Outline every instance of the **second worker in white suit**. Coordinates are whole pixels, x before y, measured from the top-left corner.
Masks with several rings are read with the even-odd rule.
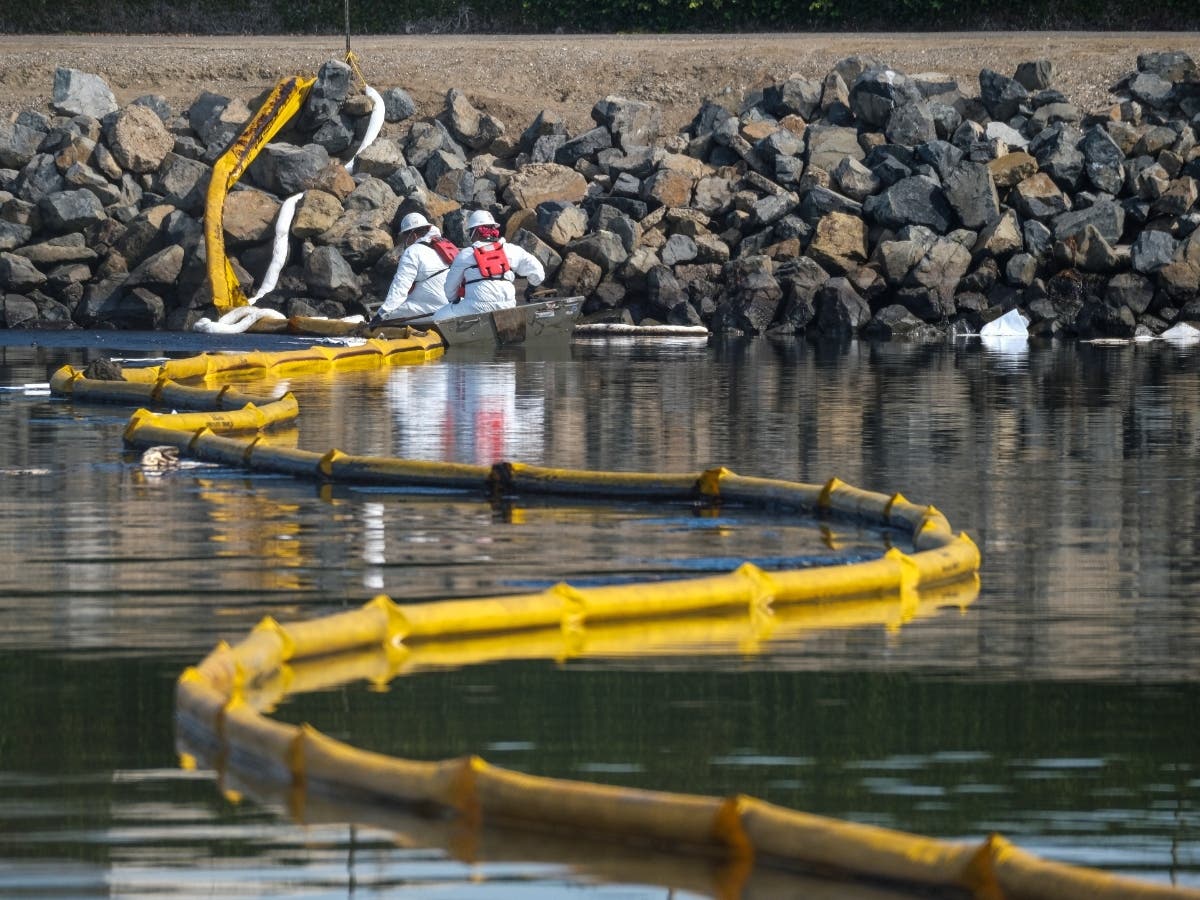
[[[459,248],[442,236],[440,230],[419,213],[409,213],[401,222],[399,239],[405,249],[400,259],[387,295],[370,324],[376,326],[390,319],[409,319],[430,315],[445,305],[444,282],[451,263],[459,252]]]
[[[473,245],[461,250],[451,265],[444,284],[445,297],[449,303],[434,314],[434,322],[448,318],[509,308],[516,306],[515,277],[526,277],[530,288],[541,285],[545,278],[543,266],[534,256],[518,246],[507,243],[500,235],[499,225],[487,210],[477,210],[468,217],[467,230]]]

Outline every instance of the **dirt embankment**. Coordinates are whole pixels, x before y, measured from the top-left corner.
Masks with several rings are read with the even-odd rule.
[[[870,54],[906,73],[937,71],[956,77],[967,93],[977,87],[979,70],[986,67],[1011,75],[1018,61],[1047,57],[1056,64],[1056,86],[1086,111],[1105,105],[1110,84],[1133,68],[1139,51],[1180,49],[1200,60],[1200,33],[1121,33],[991,32],[987,33],[613,36],[394,36],[354,38],[352,45],[369,80],[378,88],[403,87],[414,97],[423,116],[440,111],[447,88],[458,87],[479,107],[499,117],[511,129],[523,129],[542,108],[556,111],[575,129],[591,126],[590,107],[611,93],[660,103],[668,130],[684,127],[706,97],[735,108],[747,91],[794,74],[821,79],[842,56]],[[314,73],[324,60],[344,55],[344,38],[337,36],[210,37],[206,36],[0,36],[0,117],[27,106],[46,108],[56,66],[68,66],[103,75],[122,104],[148,92],[163,95],[181,112],[201,90],[249,99],[285,76]]]

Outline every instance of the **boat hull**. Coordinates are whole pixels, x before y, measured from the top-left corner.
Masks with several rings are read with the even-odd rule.
[[[430,326],[441,334],[448,347],[475,346],[495,346],[499,347],[526,344],[569,343],[583,304],[583,297],[576,296],[523,304],[511,308],[446,319]]]

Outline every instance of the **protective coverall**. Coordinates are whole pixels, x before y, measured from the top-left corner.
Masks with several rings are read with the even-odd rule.
[[[526,278],[531,286],[537,287],[545,280],[545,273],[541,264],[533,255],[516,245],[508,244],[501,238],[495,241],[476,241],[472,246],[462,249],[451,265],[444,284],[445,300],[450,302],[435,313],[434,322],[448,318],[515,307],[516,303],[514,281],[517,276]],[[501,245],[510,268],[500,276],[492,278],[483,277],[477,264],[474,249],[487,249],[494,244]],[[465,296],[459,300],[458,293],[460,285],[465,285]]]
[[[432,228],[429,233],[405,249],[401,257],[386,297],[376,314],[379,319],[392,319],[433,313],[447,303],[444,285],[450,267],[429,242],[441,233]]]

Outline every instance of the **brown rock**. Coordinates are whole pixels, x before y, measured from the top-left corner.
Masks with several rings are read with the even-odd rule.
[[[1185,302],[1200,295],[1200,232],[1194,232],[1181,247],[1170,264],[1158,270],[1156,278],[1160,286],[1169,297],[1176,301]]]
[[[564,295],[572,295],[589,296],[596,288],[600,282],[602,275],[600,267],[595,263],[575,253],[568,253],[564,259],[557,276],[557,283],[560,293]]]
[[[397,169],[407,164],[401,149],[395,140],[388,138],[382,138],[377,140],[358,155],[355,162],[355,170],[357,174],[374,176],[383,179],[388,179]],[[331,162],[330,167],[336,165]]]
[[[340,202],[346,199],[356,188],[356,181],[339,161],[331,161],[310,180],[309,187],[332,195]]]
[[[980,232],[972,251],[976,255],[983,254],[996,258],[1003,258],[1022,249],[1024,245],[1019,221],[1015,212],[1007,209],[1001,217],[988,225]]]
[[[139,105],[130,105],[119,111],[108,135],[108,144],[116,161],[127,171],[139,174],[157,170],[168,152],[173,149],[174,140],[156,113],[148,107]]]
[[[868,252],[866,224],[860,218],[844,213],[832,212],[819,219],[807,253],[823,268],[832,273],[844,274],[866,261]]]
[[[763,248],[763,254],[772,260],[780,262],[798,258],[801,254],[802,247],[798,238],[789,238]]]
[[[115,182],[120,180],[123,174],[122,168],[106,145],[102,143],[97,143],[94,148],[92,159],[92,165],[105,176]]]
[[[1021,151],[1006,154],[989,162],[987,166],[991,173],[997,188],[1004,189],[1012,187],[1038,171],[1038,162],[1032,155]]]
[[[256,243],[266,240],[273,234],[275,220],[281,204],[271,196],[256,190],[237,190],[227,196],[224,204],[223,225],[226,237],[230,244],[234,246]]]
[[[347,263],[357,269],[371,265],[382,255],[392,248],[394,243],[386,222],[377,210],[353,210],[345,212],[332,227],[317,237],[315,243],[322,246],[330,246],[337,250]]]
[[[96,147],[96,142],[78,134],[63,148],[55,156],[55,165],[60,173],[66,173],[74,164],[89,164]]]
[[[660,168],[643,182],[642,195],[646,201],[666,207],[681,207],[690,205],[693,187],[696,179],[689,175],[667,168]]]
[[[536,231],[537,214],[535,209],[529,208],[522,208],[514,212],[509,218],[505,227],[505,237],[507,241],[512,241],[519,230],[526,229],[532,233]]]
[[[443,196],[433,191],[424,190],[419,192],[417,197],[415,198],[424,209],[427,216],[431,221],[440,220],[449,213],[460,208],[461,204],[454,200]]]
[[[524,166],[510,178],[504,192],[504,200],[519,209],[530,209],[547,200],[560,200],[577,203],[586,195],[587,183],[581,174],[568,167],[553,163],[537,163]]]
[[[711,234],[701,234],[694,237],[697,248],[696,263],[714,263],[723,264],[729,260],[731,255],[729,246],[723,241]]]
[[[756,142],[770,135],[779,127],[773,123],[762,121],[753,121],[742,125],[740,129],[741,136],[750,143]]]
[[[340,202],[337,197],[322,190],[310,189],[305,192],[297,207],[290,230],[293,236],[304,239],[317,236],[330,228],[342,214],[343,210]]]
[[[1046,173],[1039,172],[1023,180],[1011,189],[1008,199],[1008,204],[1018,211],[1025,218],[1047,219],[1070,209],[1070,201]]]
[[[780,126],[790,131],[798,137],[803,137],[807,128],[807,124],[803,118],[795,114],[789,114],[780,120]]]

